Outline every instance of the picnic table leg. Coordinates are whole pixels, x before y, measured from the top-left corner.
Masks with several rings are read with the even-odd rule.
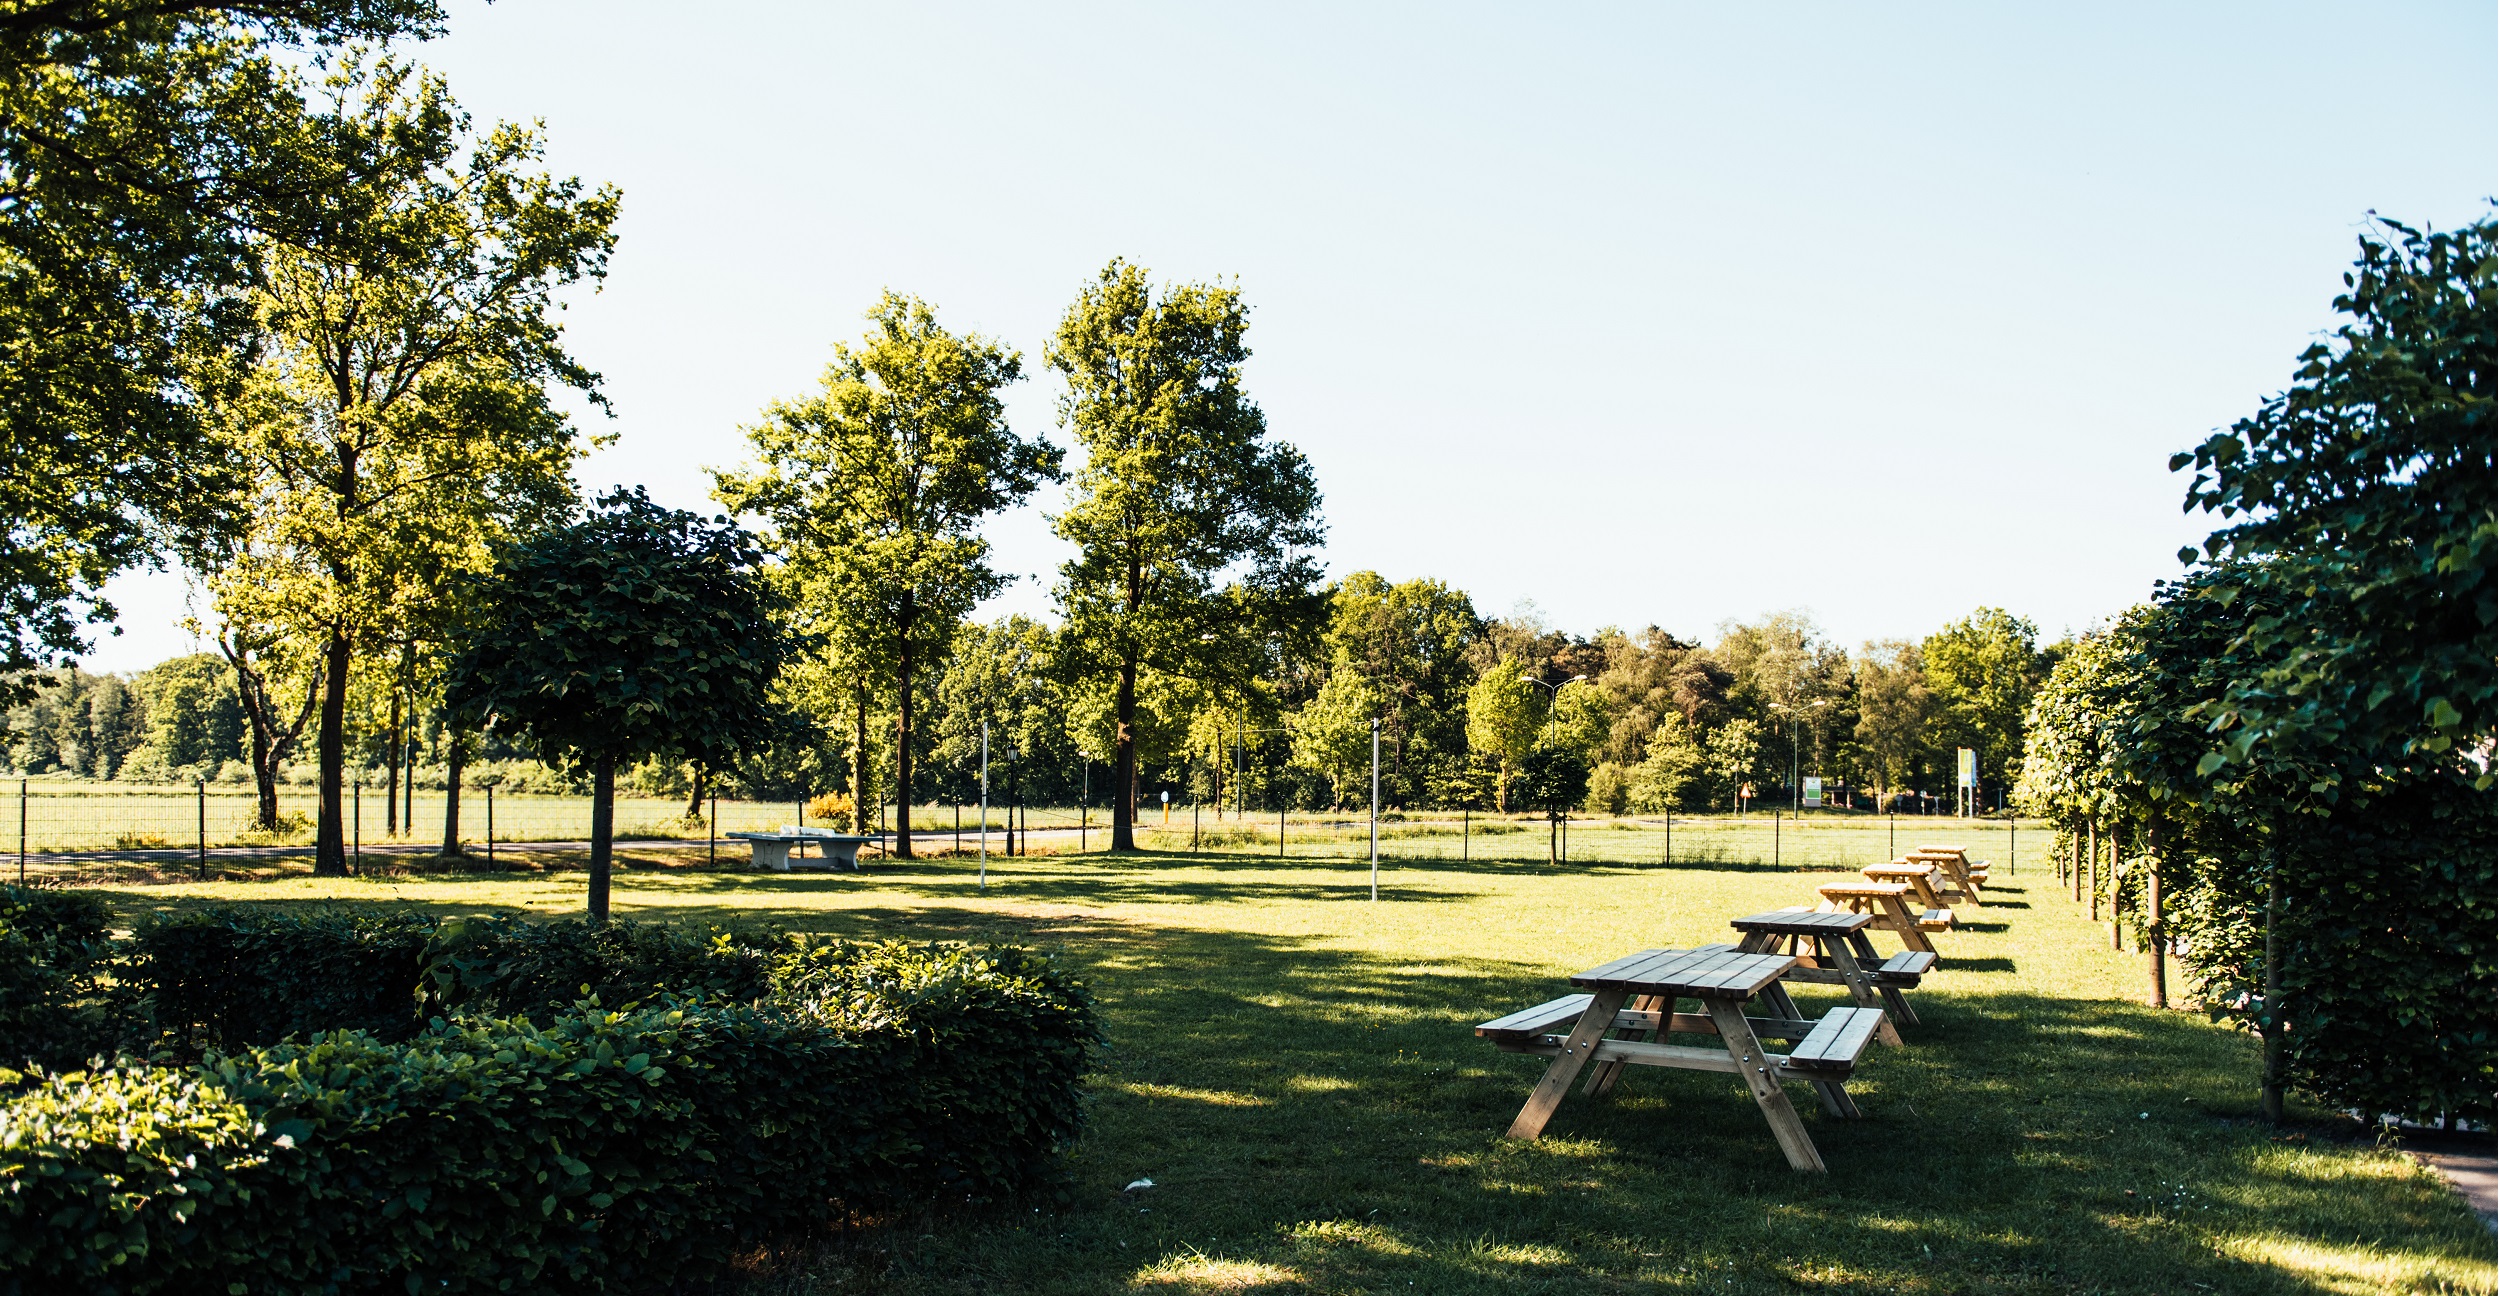
[[[1583,1092],[1589,1096],[1602,1097],[1609,1094],[1629,1064],[1621,1060],[1600,1062],[1592,1072]],[[1643,1011],[1656,1011],[1662,1013],[1661,1026],[1665,1026],[1665,1015],[1672,1012],[1673,1003],[1658,996],[1642,996],[1631,1001],[1630,1008]],[[1630,1031],[1623,1034],[1655,1041],[1663,1031]]]
[[[1536,1085],[1524,1107],[1506,1133],[1507,1137],[1529,1140],[1538,1139],[1551,1116],[1629,996],[1624,989],[1603,989],[1593,992],[1590,1003],[1557,1055]]]
[[[1817,943],[1824,959],[1841,972],[1854,1002],[1858,1007],[1881,1009],[1886,1008],[1869,972],[1858,960],[1846,940],[1826,940],[1818,938]],[[1878,1027],[1877,1038],[1884,1043],[1897,1046],[1903,1042],[1888,1011],[1886,1017]]]
[[[1729,1051],[1793,1170],[1823,1172],[1827,1169],[1767,1060],[1767,1054],[1745,1017],[1742,1001],[1715,997],[1702,1000]]]
[[[1934,952],[1934,948],[1920,929],[1916,920],[1900,897],[1892,895],[1883,895],[1880,900],[1886,911],[1896,925],[1896,931],[1901,937],[1907,949],[1917,952]]]
[[[1919,1019],[1897,986],[1881,984],[1877,986],[1886,1008],[1895,1021],[1915,1026],[1919,1024]],[[1871,940],[1863,931],[1849,934],[1848,945],[1861,967],[1870,969],[1880,967],[1883,961],[1875,949]]]

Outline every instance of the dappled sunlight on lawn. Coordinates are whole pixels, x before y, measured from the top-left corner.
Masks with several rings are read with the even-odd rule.
[[[619,913],[700,923],[765,923],[862,939],[1015,940],[1058,952],[1095,986],[1110,1039],[1092,1080],[1094,1129],[1069,1159],[1067,1200],[1004,1230],[978,1216],[853,1235],[794,1292],[1576,1291],[1609,1284],[1702,1291],[2224,1291],[2489,1290],[2489,1235],[2434,1179],[2371,1148],[2276,1142],[2252,1125],[2254,1047],[2199,1015],[2142,1007],[2143,956],[2115,952],[2044,877],[2004,877],[1978,928],[1937,934],[1946,962],[1912,997],[1923,1022],[1869,1054],[1850,1087],[1867,1116],[1843,1122],[1800,1100],[1829,1176],[1790,1172],[1744,1087],[1725,1074],[1637,1069],[1603,1101],[1573,1091],[1538,1144],[1501,1138],[1544,1062],[1494,1050],[1472,1037],[1474,1023],[1566,992],[1565,975],[1636,949],[1729,940],[1729,917],[1810,901],[1825,873],[1507,864],[1383,868],[1377,905],[1360,862],[1186,856],[1095,856],[994,857],[984,890],[970,860],[872,863],[864,873],[759,875],[676,867],[620,874]],[[215,898],[315,904],[345,900],[453,911],[579,912],[581,875],[562,872],[118,888],[124,914]],[[1836,987],[1801,988],[1807,1014],[1844,1001]]]

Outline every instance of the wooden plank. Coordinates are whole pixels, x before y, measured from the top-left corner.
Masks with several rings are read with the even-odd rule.
[[[1722,1039],[1739,1075],[1745,1080],[1792,1169],[1826,1173],[1826,1167],[1778,1080],[1778,1063],[1768,1056],[1748,1026],[1738,1002],[1715,998],[1703,1001],[1720,1028]]]
[[[1479,1036],[1541,1034],[1564,1022],[1574,1020],[1584,1011],[1590,995],[1574,993],[1478,1025],[1475,1030]]]
[[[1593,993],[1589,1004],[1568,1039],[1540,1079],[1517,1118],[1507,1131],[1507,1137],[1537,1140],[1581,1068],[1589,1061],[1592,1051],[1629,996],[1623,990],[1607,988]]]
[[[1899,896],[1894,895],[1881,898],[1879,902],[1887,909],[1891,922],[1889,929],[1900,936],[1906,948],[1919,951],[1932,952],[1934,947],[1927,939]]]
[[[1802,1070],[1829,1070],[1845,1074],[1853,1068],[1872,1041],[1883,1020],[1882,1010],[1865,1008],[1833,1008],[1817,1023],[1814,1031],[1791,1050],[1789,1065]]]
[[[1842,939],[1829,942],[1828,951],[1849,989],[1854,1003],[1861,1008],[1882,1011],[1884,1006],[1870,970],[1858,961],[1849,941]],[[1877,1036],[1888,1045],[1897,1046],[1903,1042],[1891,1018],[1886,1015]]]
[[[1877,970],[1885,974],[1915,976],[1923,975],[1933,969],[1938,961],[1938,955],[1932,952],[1904,951],[1885,960]]]
[[[1572,977],[1575,981],[1583,977],[1601,979],[1610,977],[1622,968],[1647,960],[1655,956],[1673,951],[1657,949],[1645,949],[1619,958]]]

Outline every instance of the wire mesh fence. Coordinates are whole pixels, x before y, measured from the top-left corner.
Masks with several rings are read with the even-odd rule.
[[[1798,816],[1761,814],[1544,818],[1464,812],[1392,812],[1378,827],[1383,861],[1448,861],[1846,870],[1890,860],[1917,846],[1951,843],[1986,858],[2020,860],[2025,833],[2044,852],[2049,842],[2040,825],[2009,820],[1810,811]],[[248,786],[151,787],[19,780],[13,809],[19,848],[28,854],[311,846],[319,803],[314,789],[292,785],[280,788],[276,829],[261,826],[257,794]],[[1269,812],[1174,804],[1147,806],[1133,832],[1138,847],[1159,852],[1314,861],[1370,857],[1372,825],[1360,812]],[[991,805],[985,822],[977,804],[935,803],[911,808],[915,854],[1064,854],[1105,851],[1113,840],[1103,807]],[[804,802],[707,798],[690,817],[683,799],[619,796],[612,831],[619,840],[735,844],[726,834],[822,824],[808,816]],[[589,837],[592,805],[588,796],[502,793],[475,787],[459,797],[459,837],[466,846],[584,841]],[[394,797],[360,784],[344,797],[344,838],[367,847],[440,847],[450,800],[438,789]],[[872,808],[866,831],[891,835],[900,816],[890,804]]]

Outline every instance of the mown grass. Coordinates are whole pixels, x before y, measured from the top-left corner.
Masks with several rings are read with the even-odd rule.
[[[1743,1087],[1725,1075],[1634,1070],[1609,1101],[1572,1096],[1539,1144],[1500,1137],[1543,1063],[1496,1052],[1472,1038],[1472,1023],[1562,992],[1564,975],[1636,948],[1723,939],[1727,917],[1805,900],[1818,876],[1751,861],[1716,869],[1434,861],[1393,863],[1373,904],[1362,863],[1237,856],[993,856],[985,892],[965,859],[886,864],[861,875],[760,876],[671,867],[643,852],[619,880],[620,913],[703,921],[760,920],[860,937],[1023,940],[1056,949],[1085,970],[1100,997],[1111,1041],[1093,1081],[1093,1130],[1070,1158],[1065,1196],[968,1217],[883,1220],[781,1257],[738,1289],[752,1296],[829,1293],[1364,1292],[2493,1292],[2493,1237],[2444,1185],[2397,1152],[2343,1139],[2323,1112],[2289,1133],[2254,1124],[2252,1044],[2193,1013],[2143,1007],[2141,956],[2115,954],[2037,867],[2005,879],[1971,928],[1940,937],[1948,966],[1921,991],[1907,1047],[1874,1051],[1852,1086],[1868,1118],[1837,1122],[1796,1096],[1831,1174],[1788,1171]],[[225,899],[571,912],[580,906],[579,876],[406,876],[121,888],[128,911]]]

